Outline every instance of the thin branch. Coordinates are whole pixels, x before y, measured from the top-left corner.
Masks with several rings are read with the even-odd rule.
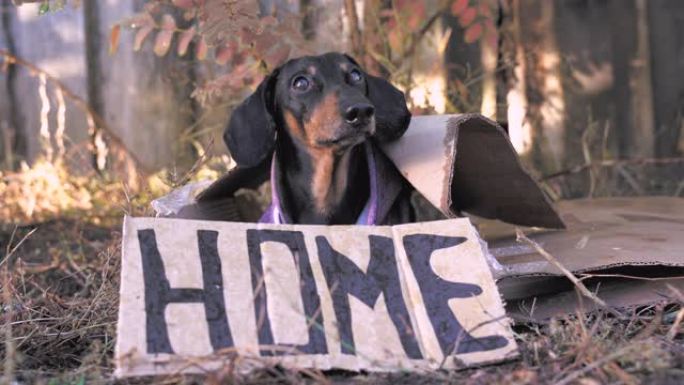
[[[98,128],[106,132],[108,139],[127,154],[139,170],[146,174],[151,174],[137,158],[132,152],[127,149],[120,137],[111,130],[102,117],[93,110],[87,102],[75,94],[58,79],[42,69],[31,63],[18,57],[3,49],[0,49],[0,57],[3,57],[6,63],[11,65],[16,64],[27,68],[33,74],[43,75],[50,83],[54,85],[62,91],[63,95],[69,99],[89,117],[90,117]]]
[[[2,271],[2,284],[3,292],[2,299],[5,309],[5,317],[6,321],[4,327],[4,343],[5,357],[3,369],[4,373],[2,379],[2,383],[11,384],[15,383],[14,373],[16,366],[16,347],[13,336],[12,327],[13,313],[14,313],[12,297],[12,286],[11,277],[9,271],[9,264]]]
[[[12,246],[13,239],[17,229],[16,225],[6,249],[6,253],[4,258],[0,262],[0,267],[4,264],[10,265],[10,260],[15,252],[37,229],[37,226],[31,230],[24,236],[22,238],[16,245]]]
[[[581,276],[580,280],[583,280],[591,278],[620,278],[636,280],[645,281],[664,281],[684,279],[684,276],[676,276],[654,277],[644,277],[622,274],[611,274],[589,273],[580,273],[579,275]]]
[[[419,31],[415,33],[412,37],[411,43],[407,50],[403,54],[401,58],[398,62],[403,62],[414,54],[420,42],[427,32],[431,29],[433,25],[438,19],[442,15],[446,8],[444,7],[439,7],[441,8],[428,18]]]
[[[669,330],[666,336],[667,339],[671,341],[679,334],[680,326],[682,322],[684,319],[684,307],[677,312],[675,320]]]
[[[5,314],[4,337],[5,360],[3,369],[4,373],[1,382],[9,384],[14,383],[14,374],[16,366],[16,344],[15,346],[12,330],[12,325],[14,309],[13,296],[13,287],[12,278],[10,274],[10,260],[16,251],[38,228],[35,228],[28,232],[16,245],[11,246],[18,227],[15,226],[10,239],[6,247],[6,251],[4,259],[0,260],[0,266],[3,267],[1,272],[2,276],[2,299]]]
[[[639,165],[658,164],[656,165],[667,164],[684,163],[684,157],[671,157],[667,158],[649,158],[627,159],[611,159],[582,164],[544,176],[539,181],[545,181],[566,175],[578,173],[590,167],[613,167],[617,165]]]
[[[604,308],[614,316],[620,319],[624,318],[619,312],[611,308],[602,300],[595,295],[570,271],[566,268],[552,255],[545,250],[536,242],[528,238],[520,229],[516,228],[517,242],[523,241],[531,246],[550,263],[560,270],[576,287],[582,295],[590,299],[603,308]]]
[[[634,176],[632,176],[622,164],[616,164],[615,166],[619,174],[621,175],[634,191],[637,195],[641,196],[645,194],[643,190]]]

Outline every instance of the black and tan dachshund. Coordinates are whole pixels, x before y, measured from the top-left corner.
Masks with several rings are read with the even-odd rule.
[[[377,144],[398,139],[406,131],[411,117],[403,93],[385,80],[365,73],[351,56],[338,53],[329,53],[319,56],[311,56],[290,60],[275,70],[263,80],[254,93],[235,109],[224,134],[224,140],[239,167],[247,168],[270,162],[273,197],[272,205],[262,218],[261,222],[309,224],[393,224],[411,221],[412,217],[409,199],[410,191],[405,181],[377,148]]]

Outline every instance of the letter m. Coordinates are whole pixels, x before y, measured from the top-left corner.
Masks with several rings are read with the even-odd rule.
[[[352,325],[351,313],[348,296],[352,295],[370,308],[374,308],[381,292],[384,296],[391,319],[398,332],[401,343],[408,357],[414,359],[421,359],[422,355],[413,331],[407,308],[402,294],[392,238],[370,235],[370,262],[365,273],[352,261],[344,255],[334,250],[324,236],[316,236],[316,241],[320,260],[327,284],[331,293],[343,354],[355,355],[355,346]]]

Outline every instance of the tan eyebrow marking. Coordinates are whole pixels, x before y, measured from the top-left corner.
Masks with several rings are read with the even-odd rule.
[[[307,68],[307,72],[312,75],[315,75],[317,71],[316,67],[312,65]]]

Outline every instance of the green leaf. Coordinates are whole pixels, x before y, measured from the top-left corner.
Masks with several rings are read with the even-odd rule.
[[[54,10],[61,11],[64,9],[66,0],[55,0],[55,1],[52,8]]]
[[[40,5],[39,10],[39,15],[43,15],[50,11],[50,5],[48,1],[45,1]]]

